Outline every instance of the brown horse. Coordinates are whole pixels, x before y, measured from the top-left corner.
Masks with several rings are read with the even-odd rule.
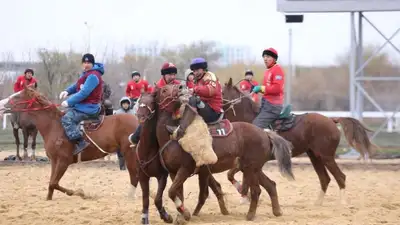
[[[200,169],[208,170],[212,173],[216,173],[224,171],[230,168],[237,157],[240,157],[240,169],[244,174],[247,183],[251,189],[251,202],[249,210],[246,216],[247,220],[253,220],[255,215],[258,201],[261,190],[259,184],[265,187],[271,198],[273,214],[276,216],[282,215],[278,199],[275,182],[271,180],[263,173],[262,168],[265,162],[269,159],[273,157],[277,158],[279,167],[283,175],[293,179],[294,178],[291,170],[291,158],[290,156],[291,144],[277,134],[272,133],[267,133],[255,126],[244,122],[231,123],[231,128],[226,127],[225,134],[213,135],[213,147],[218,158],[217,164],[200,167]],[[157,104],[154,104],[154,100],[145,105],[144,100],[141,103],[151,111],[157,111],[157,127],[156,132],[158,141],[163,150],[162,159],[166,165],[166,169],[170,171],[177,171],[174,179],[169,191],[169,196],[174,202],[179,213],[184,216],[187,221],[190,217],[190,214],[184,206],[182,202],[178,197],[179,190],[188,177],[189,177],[195,172],[196,166],[192,156],[183,150],[177,141],[171,141],[167,127],[175,127],[179,125],[178,134],[178,140],[182,135],[198,113],[189,106],[184,104],[184,111],[179,121],[174,120],[172,115],[182,104],[179,98],[181,89],[181,85],[168,85],[155,91],[155,100]],[[200,191],[199,202],[204,202],[207,197],[207,185],[200,185]],[[208,179],[203,181],[207,183]],[[213,126],[210,127],[212,131]]]
[[[46,153],[50,160],[51,164],[51,171],[50,182],[48,188],[47,200],[51,200],[53,196],[54,190],[58,190],[70,196],[77,195],[84,198],[85,196],[82,190],[71,190],[60,186],[59,182],[66,171],[69,165],[82,161],[87,161],[102,158],[109,153],[114,153],[118,147],[125,157],[133,190],[135,190],[137,182],[136,163],[136,157],[129,144],[128,137],[131,132],[136,129],[138,123],[136,117],[132,115],[125,114],[101,117],[100,121],[85,121],[85,136],[91,142],[90,146],[77,156],[73,156],[75,145],[68,140],[64,132],[61,122],[62,112],[58,110],[56,105],[52,103],[45,97],[35,90],[25,86],[24,90],[19,94],[11,98],[5,106],[7,111],[14,112],[25,111],[29,117],[34,123],[38,129],[44,140],[44,146]]]
[[[36,140],[38,132],[38,131],[35,125],[28,117],[27,113],[25,112],[15,112],[19,114],[17,117],[17,121],[12,120],[14,119],[9,120],[11,121],[11,125],[13,128],[13,133],[15,140],[15,141],[17,148],[16,153],[16,157],[18,160],[22,160],[22,159],[19,152],[20,150],[20,146],[19,129],[23,130],[22,131],[24,142],[23,141],[24,152],[23,156],[24,160],[28,159],[28,145],[29,137],[32,137],[31,148],[32,151],[31,160],[35,160],[36,158],[35,154],[36,146]]]
[[[148,214],[149,206],[149,181],[150,177],[156,177],[158,181],[158,189],[154,201],[161,219],[168,223],[172,223],[172,218],[166,211],[163,206],[162,201],[163,193],[166,186],[168,174],[170,174],[172,180],[174,180],[177,172],[178,166],[174,165],[175,161],[171,157],[172,152],[168,149],[170,145],[165,145],[161,150],[157,140],[156,132],[157,120],[157,112],[154,99],[154,94],[142,94],[138,103],[139,105],[137,113],[137,116],[142,125],[142,128],[140,136],[140,141],[137,147],[137,156],[140,168],[138,172],[139,179],[142,191],[143,204],[142,215],[142,224],[149,224],[149,218]],[[226,208],[221,187],[221,185],[210,175],[208,170],[204,168],[199,171],[199,186],[206,186],[205,192],[206,198],[208,195],[207,179],[209,179],[209,185],[217,197],[221,212],[224,215],[230,214]],[[199,202],[194,212],[194,216],[198,214],[206,199],[203,196],[203,192],[201,196],[199,193]],[[178,192],[178,197],[183,203],[183,186],[181,186]],[[189,213],[185,216],[189,217]]]
[[[369,139],[366,131],[370,131],[357,120],[352,118],[345,117],[339,118],[329,118],[317,113],[310,113],[293,116],[286,109],[285,115],[275,121],[273,125],[280,135],[293,144],[294,148],[292,152],[293,157],[306,153],[310,159],[313,166],[319,178],[321,186],[321,191],[316,202],[317,205],[321,205],[323,201],[330,179],[326,169],[333,175],[339,185],[342,203],[346,202],[344,197],[345,183],[346,176],[340,169],[335,161],[335,153],[340,141],[340,132],[335,124],[339,123],[342,126],[347,142],[354,148],[363,153],[370,154],[372,145]],[[248,97],[234,85],[232,85],[232,77],[223,87],[223,97],[227,104],[224,105],[225,115],[230,121],[243,121],[251,123],[257,115],[259,107]]]

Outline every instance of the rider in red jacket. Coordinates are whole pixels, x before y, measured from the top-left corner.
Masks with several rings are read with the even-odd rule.
[[[189,68],[193,71],[196,81],[193,92],[194,96],[190,97],[189,101],[189,105],[193,107],[198,109],[199,115],[203,118],[206,123],[214,122],[218,120],[222,112],[222,89],[219,81],[215,74],[209,71],[208,70],[208,66],[206,60],[202,58],[194,58]]]
[[[177,68],[173,63],[167,62],[162,65],[161,72],[162,77],[156,84],[156,88],[161,88],[168,84],[180,84],[180,83],[177,79],[176,81]],[[140,123],[139,125],[135,131],[135,132],[130,135],[129,135],[128,139],[133,146],[136,146],[140,139],[141,125]]]
[[[14,85],[14,91],[15,93],[20,91],[24,89],[24,84],[26,84],[28,86],[32,86],[36,88],[37,86],[37,80],[33,77],[34,75],[34,71],[31,69],[26,69],[23,75],[18,76],[18,77]]]
[[[243,92],[248,93],[250,93],[252,98],[254,102],[258,102],[258,94],[256,93],[251,93],[252,92],[253,88],[258,85],[258,82],[253,80],[253,77],[254,75],[252,70],[246,70],[245,73],[245,79],[240,82],[240,88]]]
[[[130,98],[131,102],[131,109],[137,100],[140,96],[142,92],[148,92],[148,83],[146,80],[140,79],[141,74],[137,71],[133,71],[131,75],[132,76],[132,80],[131,80],[127,83],[126,90],[126,96]]]
[[[253,92],[256,93],[260,92],[264,93],[260,110],[260,112],[252,123],[266,130],[272,122],[278,118],[281,111],[283,107],[284,95],[284,80],[285,78],[284,73],[280,65],[277,63],[278,55],[277,51],[273,48],[268,48],[263,51],[262,56],[267,69],[264,74],[263,85],[261,86],[256,86],[253,88]]]

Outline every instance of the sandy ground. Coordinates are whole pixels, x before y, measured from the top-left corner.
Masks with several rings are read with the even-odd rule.
[[[353,161],[338,160],[340,165],[347,177],[347,197],[348,203],[345,207],[339,204],[339,194],[338,187],[333,178],[329,187],[323,206],[315,206],[314,202],[319,192],[319,181],[308,159],[295,159],[293,168],[297,181],[290,182],[281,177],[274,163],[268,163],[265,172],[272,179],[276,181],[282,209],[284,213],[282,217],[273,217],[267,193],[263,190],[255,221],[251,222],[245,221],[245,215],[248,210],[248,205],[239,205],[239,196],[232,185],[226,180],[226,173],[216,174],[216,179],[220,182],[226,195],[227,205],[230,215],[224,216],[219,213],[219,209],[215,195],[209,198],[198,217],[193,217],[189,224],[279,224],[336,225],[357,224],[361,225],[374,224],[400,224],[400,161],[389,160],[381,161],[367,167]],[[76,196],[70,197],[56,191],[52,201],[45,201],[50,172],[50,166],[46,164],[0,163],[0,223],[17,225],[28,224],[64,224],[140,224],[141,212],[141,191],[138,187],[136,199],[129,198],[128,193],[130,186],[127,171],[119,171],[117,164],[112,161],[98,161],[71,166],[61,181],[61,185],[73,189],[82,188],[90,198],[84,200]],[[197,201],[198,188],[197,176],[193,176],[185,185],[186,207],[193,210]],[[159,218],[153,203],[150,207],[150,224],[164,224]],[[174,205],[165,192],[164,197],[167,210],[173,217],[177,214]],[[13,152],[0,152],[0,159]],[[151,189],[156,190],[156,181],[152,180]],[[167,188],[171,185],[169,179]]]

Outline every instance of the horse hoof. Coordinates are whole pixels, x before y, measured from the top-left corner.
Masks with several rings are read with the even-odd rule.
[[[185,225],[187,222],[183,217],[181,214],[177,214],[177,216],[174,222],[174,225]]]
[[[229,211],[225,208],[223,209],[221,209],[221,214],[224,215],[229,215]]]
[[[82,189],[78,189],[74,191],[73,194],[74,195],[79,196],[84,199],[85,197],[84,191]]]
[[[242,197],[240,200],[240,204],[242,205],[251,203],[250,202],[249,199],[246,195],[246,197]]]
[[[253,221],[255,217],[255,213],[253,212],[249,212],[246,217],[246,220],[249,221]]]
[[[173,223],[173,219],[171,215],[170,216],[169,214],[165,217],[161,219],[166,223]]]
[[[191,219],[191,213],[186,209],[185,209],[182,214],[185,220],[188,221]]]
[[[278,210],[273,210],[273,215],[277,217],[279,217],[283,215],[282,211],[280,210],[282,209],[276,209]]]
[[[36,157],[35,156],[31,156],[31,161],[36,161]]]

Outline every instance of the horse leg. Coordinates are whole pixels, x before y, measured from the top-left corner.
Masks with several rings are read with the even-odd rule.
[[[167,173],[159,177],[157,177],[158,184],[158,188],[156,196],[154,200],[154,204],[155,204],[158,211],[161,219],[165,222],[167,223],[171,223],[173,222],[173,218],[168,214],[163,206],[163,193],[167,183],[168,175]]]
[[[276,183],[272,180],[269,179],[263,172],[264,171],[260,171],[259,174],[259,179],[260,185],[264,187],[264,188],[268,193],[270,197],[273,213],[277,217],[282,215],[282,211],[280,207],[276,186]]]
[[[54,190],[57,190],[68,195],[68,196],[77,195],[83,198],[85,197],[83,191],[79,189],[79,190],[75,191],[68,189],[65,188],[59,185],[59,182],[62,177],[65,173],[69,165],[68,163],[61,161],[63,160],[57,159],[59,160],[51,160],[52,166],[52,170],[48,192],[47,200],[51,200]]]
[[[239,181],[237,181],[234,177],[235,174],[240,171],[239,166],[240,168],[240,158],[236,158],[235,161],[235,167],[229,170],[227,174],[227,177],[228,179],[239,193],[241,196],[240,204],[244,204],[249,203],[248,188],[249,187],[245,186],[245,181],[243,176],[242,180],[243,184],[242,186]],[[242,190],[245,189],[244,191]]]
[[[212,190],[216,196],[218,200],[218,205],[219,203],[220,210],[223,215],[228,215],[229,213],[226,207],[226,205],[224,199],[224,195],[220,184],[211,174],[209,177],[209,186]]]
[[[177,210],[180,214],[177,216],[182,215],[186,221],[189,221],[191,217],[190,212],[185,208],[183,203],[181,199],[179,199],[177,195],[180,188],[184,189],[183,188],[183,184],[191,174],[191,173],[195,168],[194,164],[192,168],[187,168],[181,167],[178,171],[169,190],[168,194],[170,198],[175,204]],[[179,220],[179,217],[176,219]]]
[[[15,138],[17,148],[16,151],[16,158],[21,161],[22,159],[19,152],[20,142],[18,129],[13,128],[13,134]]]
[[[316,199],[315,205],[322,205],[328,186],[330,182],[330,178],[324,165],[321,158],[316,157],[316,156],[312,150],[310,150],[306,152],[310,159],[315,171],[317,174],[320,182],[321,188],[321,190],[317,200]]]
[[[38,132],[38,131],[35,127],[35,130],[34,128],[31,134],[32,138],[32,142],[31,145],[32,151],[31,160],[36,160],[35,149],[36,151],[36,140]]]
[[[129,193],[129,197],[133,199],[135,199],[136,195],[136,191],[137,185],[139,181],[139,170],[136,161],[137,160],[135,155],[134,150],[133,152],[129,146],[129,143],[125,143],[126,148],[121,148],[121,150],[125,150],[122,152],[124,154],[124,158],[126,165],[126,167],[129,173],[131,185],[131,190]]]
[[[259,182],[258,173],[262,170],[260,169],[259,168],[259,172],[255,172],[254,169],[250,168],[245,168],[243,171],[245,178],[246,176],[246,181],[249,186],[251,190],[251,200],[249,210],[247,214],[246,219],[250,221],[254,219],[256,212],[258,204],[259,197],[261,193],[261,190],[259,186]]]
[[[336,163],[333,157],[329,157],[331,158],[327,158],[323,159],[324,163],[326,167],[329,171],[334,177],[340,189],[340,200],[341,204],[346,204],[345,189],[345,184],[346,176],[340,169]]]
[[[29,134],[28,128],[23,127],[22,130],[24,142],[23,145],[24,151],[23,156],[24,160],[28,158],[28,154],[27,150],[28,146]]]
[[[139,172],[139,174],[140,180],[139,178],[141,188],[142,190],[142,224],[148,225],[149,223],[149,184],[150,178],[141,172]]]
[[[179,189],[177,193],[178,198],[182,201],[183,204],[184,202],[184,195],[183,184]],[[170,177],[172,182],[173,182],[176,176],[176,174],[174,174],[170,173]]]
[[[198,202],[196,207],[193,213],[193,216],[197,216],[198,215],[206,200],[209,194],[208,188],[209,184],[208,185],[209,180],[209,176],[210,176],[208,171],[204,171],[206,172],[200,172],[198,175],[199,185],[199,189]]]

